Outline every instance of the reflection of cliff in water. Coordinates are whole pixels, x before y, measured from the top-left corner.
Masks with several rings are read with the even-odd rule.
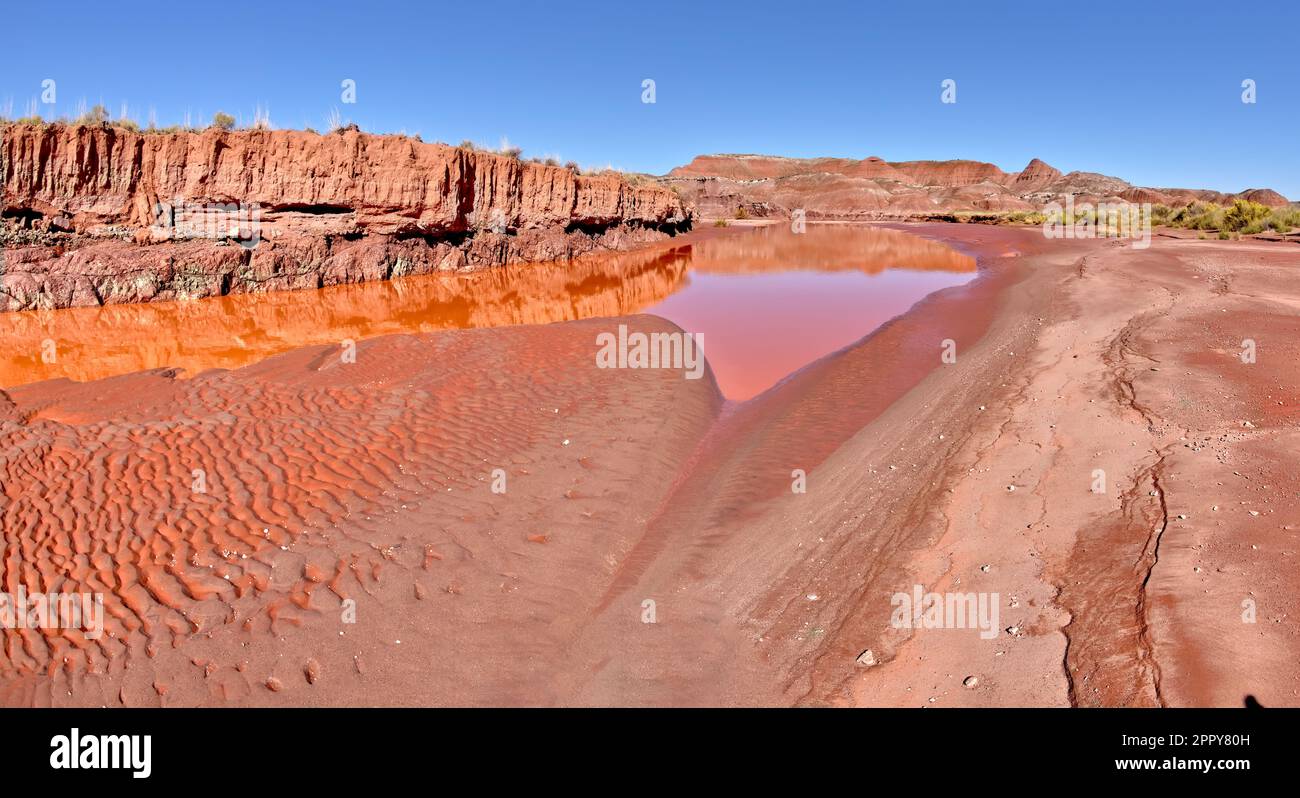
[[[749,274],[770,272],[811,271],[833,272],[855,270],[870,274],[877,274],[887,269],[900,269],[967,273],[976,271],[976,260],[942,244],[896,230],[867,226],[813,223],[807,225],[804,233],[794,233],[787,223],[759,228],[751,234],[709,240],[694,244],[691,269],[703,273],[721,273]]]
[[[688,272],[698,272],[700,284],[708,278],[802,273],[816,281],[814,272],[877,275],[892,269],[926,272],[971,273],[976,261],[939,244],[898,231],[864,226],[810,224],[798,235],[787,224],[734,232],[637,252],[601,254],[566,262],[506,266],[469,274],[435,274],[301,291],[237,294],[186,302],[111,305],[60,310],[0,313],[0,338],[8,344],[0,364],[0,387],[63,377],[85,381],[154,368],[181,368],[191,375],[210,368],[236,368],[294,348],[410,332],[545,323],[659,311],[669,296],[690,294]],[[744,304],[741,285],[700,291],[705,319],[667,318],[705,330]],[[871,331],[866,305],[853,315],[852,339]],[[833,328],[835,320],[817,316],[818,307],[805,307],[821,328]],[[777,318],[780,309],[753,308],[760,318]],[[53,341],[53,362],[42,360],[42,344]],[[795,296],[774,288],[778,305]],[[807,295],[805,303],[826,304],[826,300]]]
[[[0,364],[0,387],[63,377],[84,381],[165,366],[185,369],[191,375],[210,368],[236,368],[294,348],[390,334],[448,329],[548,323],[593,317],[627,315],[659,301],[685,284],[690,247],[680,245],[671,249],[595,256],[567,262],[507,266],[470,274],[438,274],[323,288],[319,290],[242,294],[185,302],[117,305],[0,314],[0,336],[7,350]],[[42,360],[43,342],[53,341],[53,363]]]

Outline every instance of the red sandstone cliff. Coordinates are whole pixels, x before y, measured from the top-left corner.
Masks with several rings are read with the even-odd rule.
[[[106,126],[56,126],[9,125],[0,130],[0,172],[4,181],[0,211],[13,226],[74,235],[70,246],[8,248],[0,281],[0,310],[156,300],[237,292],[304,288],[439,270],[463,270],[515,261],[567,259],[595,249],[620,249],[688,228],[691,212],[676,193],[652,182],[633,185],[617,174],[584,175],[499,154],[349,130],[325,135],[296,131],[206,131],[195,133],[142,133]],[[256,237],[242,245],[228,241],[235,238]]]

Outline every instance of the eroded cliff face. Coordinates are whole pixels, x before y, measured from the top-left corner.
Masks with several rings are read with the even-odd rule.
[[[568,259],[593,250],[623,249],[689,228],[692,213],[675,192],[650,182],[634,185],[617,174],[587,176],[502,155],[350,130],[325,135],[296,131],[206,131],[195,133],[140,133],[108,126],[12,125],[0,129],[1,210],[13,240],[32,246],[7,246],[0,288],[0,310],[162,300],[244,292],[306,288],[434,271],[468,270],[511,262]]]

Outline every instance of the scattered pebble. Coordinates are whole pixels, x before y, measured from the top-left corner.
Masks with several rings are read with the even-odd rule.
[[[871,667],[877,664],[873,651],[869,649],[867,649],[860,654],[855,661],[858,666],[865,667]]]
[[[977,687],[979,683],[978,676],[970,675],[963,680],[963,685],[968,689],[973,689]]]

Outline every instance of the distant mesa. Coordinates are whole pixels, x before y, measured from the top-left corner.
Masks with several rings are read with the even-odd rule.
[[[1137,187],[1117,177],[1080,171],[1065,173],[1035,157],[1020,172],[1006,172],[992,163],[970,160],[888,162],[876,155],[860,160],[830,157],[805,159],[749,154],[701,154],[686,165],[674,168],[660,180],[676,189],[705,218],[726,218],[741,210],[752,217],[786,217],[793,209],[802,208],[810,219],[877,219],[930,217],[960,212],[993,213],[1040,210],[1051,203],[1121,201],[1179,206],[1198,201],[1228,204],[1239,197],[1276,208],[1289,204],[1287,198],[1269,188],[1250,189],[1234,194],[1208,190]]]

